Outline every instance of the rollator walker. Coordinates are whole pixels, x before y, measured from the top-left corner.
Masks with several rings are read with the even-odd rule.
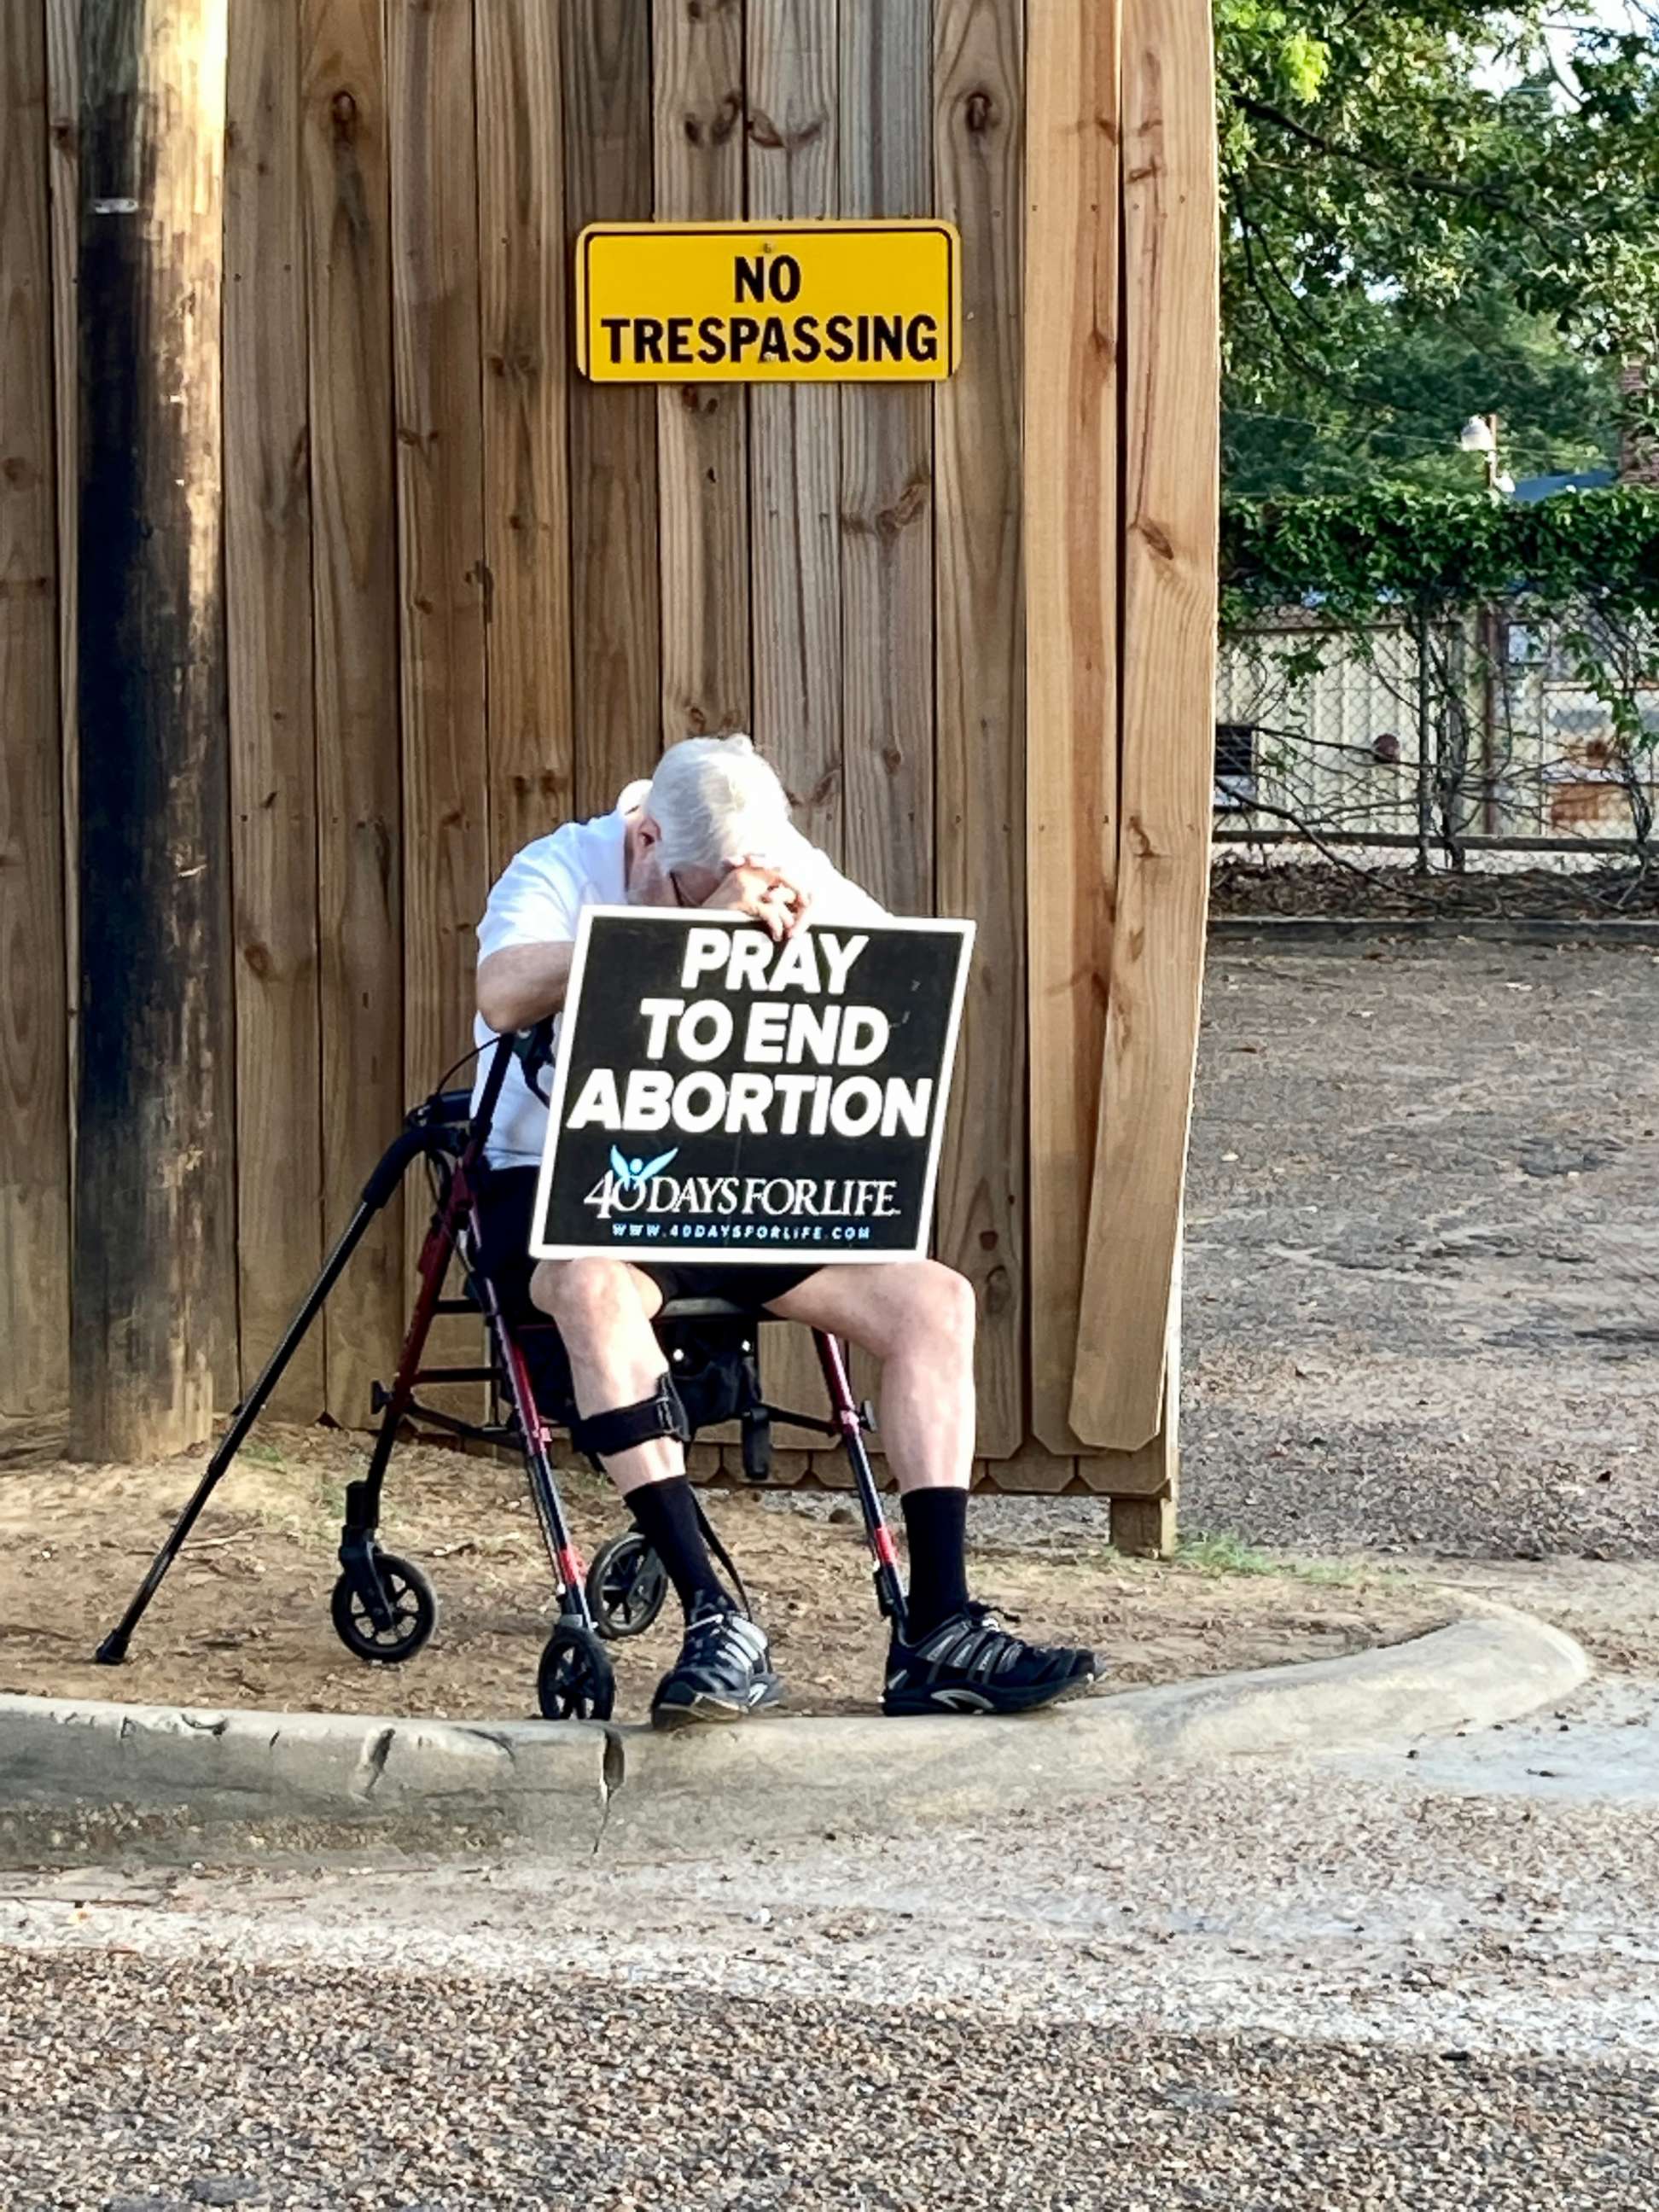
[[[434,1206],[418,1263],[419,1289],[392,1386],[373,1386],[379,1428],[365,1475],[348,1486],[331,1617],[340,1640],[360,1659],[385,1665],[408,1662],[426,1645],[438,1621],[434,1588],[421,1567],[380,1547],[378,1535],[385,1480],[398,1441],[416,1424],[466,1442],[520,1450],[556,1585],[559,1612],[537,1671],[538,1710],[546,1719],[610,1718],[616,1677],[603,1640],[641,1633],[659,1613],[667,1586],[661,1564],[637,1528],[609,1540],[586,1571],[571,1538],[550,1453],[552,1431],[562,1429],[598,1464],[611,1415],[578,1419],[564,1350],[552,1323],[510,1321],[479,1261],[477,1196],[489,1170],[483,1156],[503,1083],[516,1053],[532,1082],[550,1054],[551,1022],[531,1031],[496,1040],[476,1113],[471,1091],[436,1091],[414,1109],[364,1185],[356,1209],[286,1332],[243,1401],[120,1621],[96,1650],[99,1664],[118,1665],[160,1585],[370,1224],[418,1160],[427,1164]],[[667,1302],[654,1322],[679,1407],[677,1432],[689,1443],[700,1429],[735,1419],[740,1425],[743,1475],[756,1486],[769,1480],[774,1420],[840,1441],[851,1468],[872,1560],[877,1603],[897,1636],[904,1632],[904,1594],[864,1437],[874,1419],[853,1395],[843,1346],[829,1333],[812,1332],[830,1406],[828,1418],[786,1412],[766,1402],[760,1379],[759,1325],[771,1317],[741,1301],[742,1266],[732,1266],[733,1298],[689,1297]],[[433,1320],[440,1315],[483,1316],[489,1364],[476,1367],[425,1367],[422,1362]],[[490,1419],[477,1424],[421,1401],[422,1384],[480,1382],[491,1385]],[[456,1256],[463,1272],[459,1295],[445,1294]],[[721,1563],[737,1573],[704,1522]]]

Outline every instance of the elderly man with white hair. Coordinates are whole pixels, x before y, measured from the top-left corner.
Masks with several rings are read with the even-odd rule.
[[[905,1638],[890,1648],[882,1703],[885,1712],[1029,1711],[1088,1689],[1099,1670],[1090,1651],[1032,1644],[1010,1633],[967,1589],[964,1553],[966,1509],[975,1443],[974,1292],[962,1275],[931,1259],[797,1267],[728,1262],[642,1265],[605,1255],[534,1263],[527,1252],[536,1179],[548,1113],[515,1062],[496,1114],[482,1202],[483,1261],[509,1307],[532,1305],[556,1323],[568,1353],[581,1418],[641,1406],[659,1395],[665,1364],[651,1322],[668,1297],[740,1293],[757,1307],[851,1340],[880,1360],[879,1431],[901,1493],[910,1564]],[[883,910],[793,827],[782,786],[745,735],[688,738],[665,751],[651,780],[629,786],[611,813],[565,825],[520,852],[495,886],[479,933],[477,1042],[533,1026],[563,1006],[581,908],[634,903],[744,914],[782,939],[808,917],[840,923],[880,917]],[[686,1614],[684,1648],[652,1700],[656,1726],[744,1717],[781,1694],[764,1633],[723,1586],[710,1559],[678,1437],[660,1434],[605,1456],[605,1468],[666,1570]]]

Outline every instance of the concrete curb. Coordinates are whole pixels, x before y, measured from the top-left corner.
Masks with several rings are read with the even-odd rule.
[[[550,1856],[701,1854],[738,1842],[886,1831],[988,1810],[1096,1801],[1140,1776],[1237,1757],[1356,1750],[1514,1719],[1572,1692],[1592,1671],[1583,1651],[1562,1632],[1518,1613],[1494,1610],[1404,1644],[1352,1656],[1095,1698],[1027,1721],[768,1718],[740,1728],[659,1737],[647,1729],[515,1721],[488,1725],[338,1716],[210,1712],[0,1695],[0,1863],[70,1862],[116,1853],[175,1860],[266,1850],[387,1845],[403,1850],[521,1842]]]
[[[1583,1650],[1562,1632],[1522,1614],[1493,1611],[1405,1643],[1334,1661],[1304,1662],[1091,1698],[1023,1722],[964,1718],[911,1723],[854,1717],[756,1726],[707,1739],[626,1730],[623,1783],[611,1802],[605,1852],[669,1851],[748,1837],[775,1840],[805,1835],[889,1831],[931,1820],[971,1817],[1026,1804],[1048,1808],[1097,1801],[1135,1778],[1241,1756],[1292,1754],[1364,1748],[1510,1720],[1565,1697],[1593,1671]]]
[[[1610,944],[1659,945],[1659,921],[1635,918],[1560,920],[1439,915],[1420,916],[1228,916],[1212,918],[1207,930],[1211,942],[1232,947],[1254,941],[1263,950],[1319,951],[1341,948],[1356,940],[1407,939],[1432,941],[1474,940],[1506,944],[1553,945]]]
[[[328,1849],[377,1843],[411,1850],[462,1839],[485,1845],[526,1834],[575,1853],[591,1853],[598,1844],[621,1758],[613,1732],[594,1724],[483,1723],[131,1705],[109,1702],[0,1696],[0,1864],[52,1856],[72,1862],[109,1852],[181,1861],[230,1850]]]

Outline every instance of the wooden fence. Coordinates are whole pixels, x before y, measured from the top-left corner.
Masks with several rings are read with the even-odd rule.
[[[264,1356],[404,1111],[469,1044],[475,923],[505,859],[562,817],[605,807],[673,737],[746,726],[781,769],[804,829],[894,909],[973,915],[981,929],[939,1203],[938,1247],[977,1288],[984,1472],[1009,1489],[1086,1486],[1121,1498],[1126,1536],[1166,1534],[1174,1463],[1174,1290],[1200,958],[1208,800],[1215,426],[1214,199],[1207,8],[1196,0],[230,0],[223,299],[229,803],[214,838],[233,945],[236,1324],[213,1380],[222,1405]],[[0,672],[7,732],[0,808],[0,1438],[51,1431],[68,1398],[77,898],[74,635],[77,407],[75,331],[80,0],[9,0],[0,19]],[[963,236],[966,344],[960,374],[938,387],[596,388],[570,365],[569,245],[593,218],[945,216]],[[279,1395],[280,1412],[361,1425],[399,1334],[420,1206],[374,1234]]]

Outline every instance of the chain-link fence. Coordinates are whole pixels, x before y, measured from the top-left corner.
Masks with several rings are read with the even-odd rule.
[[[1314,609],[1290,611],[1222,642],[1217,696],[1215,829],[1218,844],[1353,860],[1367,847],[1383,860],[1426,872],[1465,869],[1472,854],[1527,854],[1555,867],[1604,866],[1621,854],[1646,872],[1659,791],[1659,628],[1650,617],[1626,627],[1591,609],[1529,623],[1525,599],[1467,611],[1407,611],[1357,630],[1329,627]]]

